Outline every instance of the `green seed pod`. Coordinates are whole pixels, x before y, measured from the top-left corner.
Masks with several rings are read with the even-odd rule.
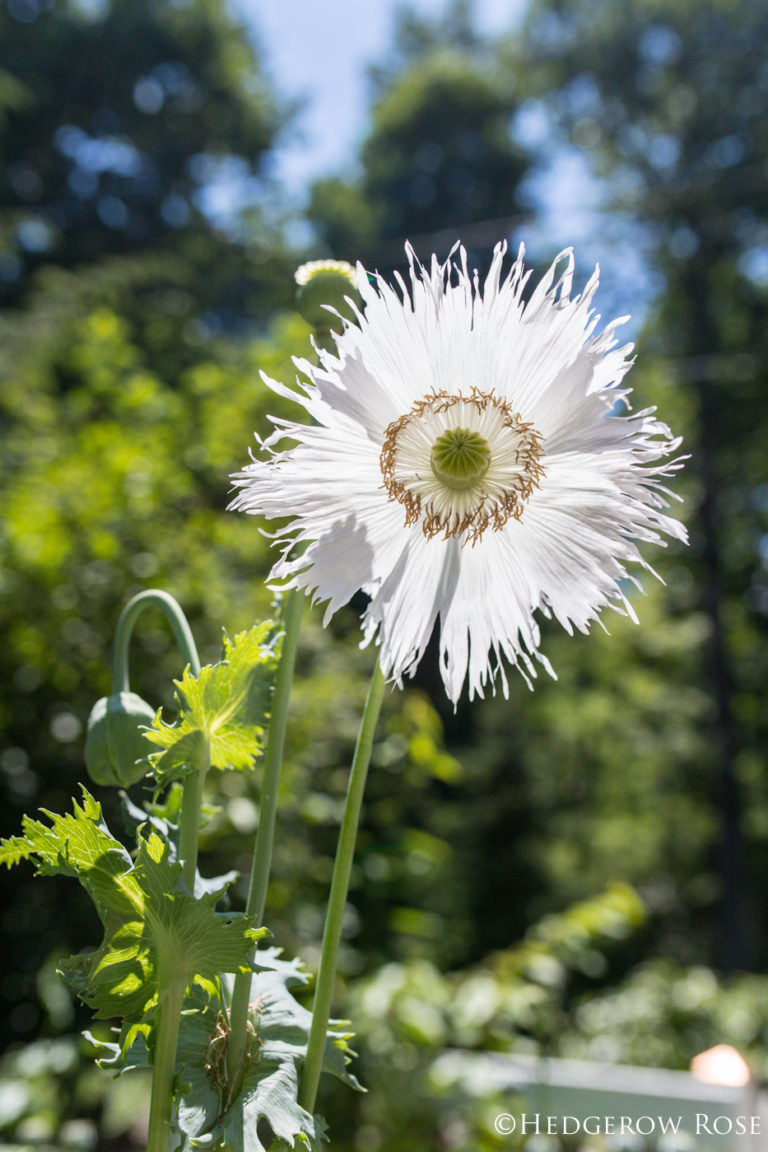
[[[151,725],[156,711],[134,692],[120,692],[98,700],[91,711],[88,721],[85,748],[85,759],[87,771],[94,782],[106,786],[128,787],[142,778],[148,771],[147,763],[137,763],[146,759],[154,747],[140,728]]]
[[[363,302],[356,288],[356,274],[352,266],[340,261],[317,261],[303,266],[297,271],[296,278],[298,286],[296,298],[296,308],[309,324],[322,331],[341,331],[341,322],[323,306],[330,305],[346,319],[355,320],[355,315],[346,298],[352,299],[359,307]]]

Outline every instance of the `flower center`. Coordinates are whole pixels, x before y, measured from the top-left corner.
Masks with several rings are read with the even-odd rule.
[[[462,542],[476,542],[489,526],[498,531],[510,517],[519,519],[530,496],[543,477],[541,435],[506,403],[494,394],[472,390],[470,395],[435,392],[416,403],[410,411],[391,423],[386,430],[379,464],[389,498],[404,505],[407,525],[419,522],[426,536],[463,537]]]
[[[432,447],[430,457],[431,468],[437,480],[458,491],[469,489],[486,474],[491,462],[490,447],[484,438],[469,428],[453,428],[446,431],[439,436]]]

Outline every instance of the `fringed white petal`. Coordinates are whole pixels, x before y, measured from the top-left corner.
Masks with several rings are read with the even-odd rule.
[[[630,565],[652,571],[638,549],[638,541],[663,545],[665,536],[685,541],[684,526],[665,512],[672,495],[664,483],[680,469],[679,443],[651,410],[631,414],[623,380],[632,363],[632,344],[618,345],[616,331],[625,318],[614,320],[600,331],[592,303],[598,284],[597,269],[580,295],[571,297],[574,263],[570,249],[560,254],[525,302],[527,281],[522,247],[505,276],[506,244],[499,244],[483,284],[469,271],[462,247],[448,261],[423,267],[408,246],[409,280],[388,284],[357,269],[364,309],[338,338],[336,354],[320,350],[318,365],[297,359],[301,379],[293,389],[264,377],[274,392],[303,406],[313,424],[274,419],[274,433],[259,446],[266,452],[233,478],[238,490],[231,506],[268,519],[292,518],[274,537],[281,553],[271,576],[327,602],[326,619],[361,588],[372,598],[364,618],[364,642],[377,641],[383,670],[396,682],[414,671],[436,625],[440,627],[440,667],[448,696],[455,702],[466,684],[471,695],[481,694],[499,678],[506,692],[505,662],[518,668],[530,685],[539,665],[554,675],[540,648],[536,611],[556,617],[567,631],[586,631],[606,606],[635,615],[622,587],[634,580]],[[412,453],[416,472],[398,470],[417,422],[441,410],[437,397],[455,398],[457,422],[483,437],[500,460],[515,442],[492,435],[486,412],[503,412],[510,426],[528,427],[529,478],[522,507],[509,502],[507,520],[483,513],[483,488],[451,494],[451,477],[417,470],[430,468],[430,445]],[[479,509],[474,532],[446,516],[446,538],[434,532],[436,499],[431,497],[432,535],[419,500],[445,482],[445,507]],[[505,473],[492,465],[475,483],[488,487]]]

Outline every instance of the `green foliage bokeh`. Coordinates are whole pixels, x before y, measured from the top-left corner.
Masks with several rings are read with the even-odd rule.
[[[476,1152],[511,1146],[493,1133],[494,1100],[447,1076],[442,1049],[509,1049],[684,1068],[700,1048],[733,1042],[763,1071],[767,903],[762,878],[768,831],[765,686],[767,666],[766,325],[764,158],[766,17],[759,4],[560,3],[536,0],[522,28],[494,43],[475,34],[467,7],[457,2],[434,25],[404,13],[393,53],[375,72],[375,99],[358,177],[317,182],[308,208],[320,255],[365,259],[385,271],[399,264],[405,238],[442,255],[462,236],[479,264],[502,233],[516,242],[535,207],[528,179],[556,148],[574,148],[602,182],[604,225],[625,230],[656,276],[656,296],[639,339],[635,407],[656,404],[692,456],[680,486],[692,547],[646,554],[666,583],[644,574],[645,596],[633,595],[641,626],[612,613],[588,636],[569,637],[545,621],[544,646],[559,678],[451,710],[430,649],[413,684],[388,695],[374,755],[341,958],[340,1004],[356,1021],[369,1097],[324,1099],[339,1148],[410,1152],[414,1146]],[[291,356],[311,354],[309,327],[291,311],[292,269],[306,254],[288,249],[279,192],[269,186],[269,155],[283,118],[244,36],[218,2],[80,4],[19,0],[0,15],[0,136],[6,161],[0,187],[0,271],[5,309],[0,318],[0,620],[4,673],[0,696],[1,833],[17,833],[22,813],[41,806],[63,812],[83,775],[82,741],[93,700],[108,693],[111,630],[126,599],[149,585],[168,589],[188,612],[204,661],[216,659],[221,639],[274,612],[269,541],[256,520],[227,512],[229,478],[288,403],[269,391],[259,372],[292,382]],[[65,882],[20,875],[5,884],[0,988],[9,1050],[0,1072],[17,1110],[4,1129],[20,1138],[64,1140],[79,1116],[97,1118],[103,1148],[126,1149],[144,1085],[109,1090],[71,1033],[81,1021],[54,973],[58,958],[95,940],[92,915]],[[302,633],[267,919],[278,943],[314,967],[350,755],[373,653],[360,648],[356,601],[324,628],[313,609]],[[247,868],[260,797],[258,772],[210,778],[202,847],[208,873]],[[145,617],[132,643],[132,686],[153,704],[172,710],[172,680],[182,668],[163,620]],[[119,56],[61,94],[66,53],[93,52],[104,36],[120,42]],[[205,211],[205,192],[227,170],[248,201],[222,224]],[[532,152],[516,128],[521,107],[546,118],[546,144]],[[140,158],[139,168],[106,162],[116,139]],[[119,827],[116,799],[104,792],[110,826]]]

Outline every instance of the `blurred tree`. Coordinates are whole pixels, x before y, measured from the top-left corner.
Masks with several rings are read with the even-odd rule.
[[[470,956],[514,940],[531,918],[561,901],[589,894],[605,875],[622,876],[641,885],[657,915],[654,946],[686,961],[707,955],[728,968],[754,960],[765,947],[765,909],[756,887],[747,896],[742,869],[757,872],[765,836],[765,427],[768,411],[760,390],[760,366],[765,354],[765,203],[761,191],[768,73],[761,63],[767,36],[764,8],[715,3],[534,4],[524,35],[501,42],[496,58],[473,32],[465,4],[435,24],[402,17],[393,60],[374,72],[372,129],[361,153],[361,176],[356,182],[320,181],[309,212],[336,253],[386,268],[397,261],[404,236],[419,239],[422,258],[433,250],[444,256],[456,237],[476,234],[461,223],[482,220],[467,200],[450,198],[454,145],[463,131],[481,134],[485,116],[507,117],[527,100],[545,102],[550,118],[549,154],[566,145],[586,151],[603,181],[607,207],[650,254],[664,289],[641,340],[645,369],[633,373],[637,407],[656,400],[693,455],[688,490],[695,516],[691,572],[674,554],[671,564],[660,563],[670,591],[639,604],[641,632],[620,621],[605,621],[615,635],[574,641],[545,628],[547,648],[561,677],[557,685],[539,684],[533,697],[513,685],[511,702],[461,703],[454,717],[426,658],[417,677],[440,710],[450,744],[468,766],[457,805],[448,804],[441,819],[456,849],[453,883],[468,903],[474,935],[467,938]],[[494,209],[486,208],[493,240],[510,230],[499,204],[520,203],[519,175],[501,189],[497,169],[480,153],[468,168],[481,188],[487,171],[496,171]],[[423,156],[442,157],[425,184]],[[425,187],[433,199],[413,204],[413,187]]]
[[[248,584],[260,541],[253,531],[238,537],[233,518],[224,515],[228,472],[241,461],[258,412],[250,356],[221,334],[263,314],[291,298],[290,259],[284,252],[264,179],[268,154],[281,120],[245,36],[219,1],[87,3],[17,1],[0,10],[0,291],[6,306],[0,321],[0,478],[5,498],[0,587],[0,621],[7,673],[0,691],[0,756],[5,830],[38,801],[59,808],[82,775],[82,734],[93,694],[105,689],[111,631],[124,598],[155,579],[173,586],[195,616],[221,624],[241,579]],[[3,927],[10,935],[0,978],[7,1038],[29,1035],[40,1024],[34,974],[48,954],[88,939],[89,911],[54,883],[47,892],[26,876],[4,880]],[[161,626],[154,628],[142,670],[140,640],[136,662],[151,688],[179,670]],[[196,556],[206,568],[219,530],[219,578],[198,571]],[[234,560],[230,529],[244,545],[245,571]],[[242,593],[243,613],[235,628],[259,609]],[[70,916],[57,923],[58,901],[66,899]],[[305,328],[300,324],[292,339],[308,348]],[[215,208],[227,186],[230,201]],[[240,427],[239,448],[229,435]]]
[[[35,269],[51,264],[79,269],[112,255],[153,252],[165,257],[170,249],[197,293],[197,308],[216,306],[230,321],[243,313],[253,295],[261,305],[276,283],[277,233],[269,232],[249,208],[264,198],[268,151],[284,118],[267,88],[246,35],[228,14],[223,0],[164,0],[106,0],[98,4],[67,0],[12,0],[0,12],[0,301],[14,305],[27,298]]]
[[[126,319],[104,303],[59,330],[53,323],[14,365],[15,377],[1,383],[18,408],[3,438],[4,527],[0,545],[0,621],[6,673],[0,695],[0,836],[18,831],[22,813],[39,807],[65,811],[84,777],[83,744],[87,716],[95,699],[109,691],[110,644],[118,614],[129,597],[148,585],[164,587],[177,597],[188,613],[204,662],[218,659],[222,625],[232,634],[271,613],[273,594],[263,584],[272,559],[256,520],[226,511],[228,476],[243,465],[254,429],[267,433],[267,411],[286,414],[290,406],[258,383],[258,369],[290,381],[290,354],[311,354],[308,326],[295,315],[276,319],[270,337],[250,346],[223,339],[198,348],[197,360],[171,384],[157,376]],[[431,895],[451,852],[431,814],[434,795],[451,787],[459,766],[442,748],[439,718],[421,693],[388,693],[375,755],[341,971],[362,971],[383,956],[439,952],[448,916],[459,926],[462,918],[445,893],[435,905]],[[351,609],[326,632],[310,614],[303,632],[283,792],[279,839],[268,916],[280,944],[315,961],[347,775],[373,653],[358,651],[358,620]],[[2,928],[7,944],[0,959],[0,984],[6,1040],[71,1024],[71,1008],[55,1019],[57,998],[36,993],[36,974],[47,957],[83,947],[97,938],[91,910],[68,881],[34,879],[28,868],[3,876]],[[235,867],[248,874],[250,844],[258,819],[259,769],[251,777],[211,778],[209,800],[218,807],[203,835],[204,869],[211,875]],[[132,685],[154,706],[172,707],[171,679],[183,670],[170,631],[160,617],[143,619],[131,646]],[[108,789],[96,789],[111,827],[119,829],[118,797]],[[68,381],[65,404],[58,389],[61,377]]]
[[[229,474],[244,464],[254,428],[266,432],[266,412],[286,408],[258,381],[258,369],[291,380],[290,354],[312,354],[305,322],[275,310],[293,295],[292,273],[263,181],[256,188],[278,120],[245,40],[218,1],[51,5],[18,2],[3,8],[0,141],[10,164],[0,215],[6,238],[8,308],[0,318],[0,481],[5,499],[0,551],[0,621],[7,673],[0,691],[0,770],[3,833],[17,830],[21,813],[40,805],[61,810],[83,776],[82,739],[93,699],[108,690],[110,640],[121,605],[135,592],[154,583],[172,590],[189,614],[205,659],[216,659],[221,624],[233,632],[270,611],[268,547],[254,520],[225,512]],[[343,971],[359,970],[393,949],[396,928],[402,955],[438,947],[450,899],[429,912],[430,894],[450,850],[430,824],[430,795],[450,786],[458,765],[441,750],[439,721],[427,701],[415,693],[401,710],[399,694],[388,701],[361,847],[365,861],[356,878]],[[299,687],[282,813],[288,839],[278,848],[269,919],[286,947],[316,952],[346,774],[371,655],[356,654],[357,620],[352,612],[335,627],[335,643],[310,622],[303,641],[302,666],[313,685]],[[9,939],[0,966],[6,1040],[68,1025],[72,1010],[35,983],[44,959],[81,946],[92,937],[90,911],[66,885],[40,883],[22,871],[4,879],[3,928]],[[249,781],[228,782],[205,838],[211,870],[248,865],[247,842],[258,817],[258,773]],[[169,703],[170,678],[181,671],[170,635],[160,620],[143,622],[132,647],[135,684],[154,704]],[[245,213],[230,204],[220,227],[211,220],[217,174],[233,176],[235,191],[254,203]],[[32,221],[46,244],[26,249],[20,225]],[[104,220],[103,198],[122,202],[125,214]],[[110,821],[117,827],[116,797],[102,794]],[[270,333],[253,344],[253,326]]]
[[[522,206],[520,184],[529,164],[524,151],[513,138],[511,128],[517,93],[515,80],[497,70],[490,48],[472,30],[468,6],[460,1],[450,6],[445,17],[431,24],[406,12],[400,16],[393,59],[386,66],[371,70],[375,95],[370,131],[361,151],[361,176],[351,183],[335,178],[315,183],[308,214],[332,254],[365,263],[384,272],[403,265],[403,243],[410,239],[422,259],[435,252],[443,258],[459,237],[470,250],[470,262],[486,263],[490,247],[519,221]]]
[[[747,942],[746,924],[765,921],[765,903],[756,919],[745,903],[744,869],[757,868],[758,852],[764,852],[765,830],[744,821],[744,790],[750,788],[768,732],[760,698],[768,669],[765,647],[768,589],[763,561],[767,517],[764,454],[768,407],[761,383],[768,354],[765,249],[768,227],[764,181],[768,142],[765,129],[768,88],[765,49],[768,38],[768,13],[758,0],[733,5],[729,0],[685,1],[671,6],[652,0],[611,2],[540,0],[530,10],[522,54],[537,61],[537,85],[570,142],[590,154],[616,209],[637,220],[636,234],[645,244],[665,285],[643,347],[673,360],[679,384],[693,400],[688,442],[698,486],[693,548],[697,563],[695,600],[707,616],[709,637],[700,677],[711,701],[701,765],[721,827],[717,852],[720,916],[715,952],[724,967],[742,966],[765,952],[765,935]],[[507,46],[507,58],[512,68],[520,55],[520,44]]]
[[[518,940],[531,920],[622,876],[640,887],[655,917],[648,931],[655,947],[688,963],[707,953],[717,881],[710,858],[720,810],[701,785],[706,766],[739,773],[753,867],[768,834],[768,803],[763,766],[766,578],[758,558],[768,505],[761,473],[766,412],[756,373],[765,355],[765,294],[759,283],[761,204],[745,200],[751,150],[762,159],[756,112],[732,95],[738,51],[765,33],[750,3],[729,32],[712,4],[673,11],[646,4],[554,6],[534,8],[527,49],[497,58],[475,34],[461,4],[435,26],[405,16],[392,65],[376,73],[377,97],[359,182],[321,182],[314,191],[312,217],[334,253],[388,269],[401,262],[404,238],[443,255],[460,234],[478,265],[521,213],[526,158],[509,133],[512,114],[531,92],[548,93],[576,142],[593,150],[612,189],[641,222],[669,288],[644,339],[646,354],[634,374],[640,405],[656,401],[674,429],[696,429],[707,388],[718,419],[702,421],[715,446],[699,457],[691,493],[705,508],[693,571],[677,552],[660,568],[669,584],[638,604],[643,626],[606,618],[613,635],[570,638],[547,624],[544,644],[561,680],[540,682],[533,695],[513,679],[510,695],[451,711],[426,658],[414,694],[389,698],[371,779],[342,961],[347,976],[395,957],[427,974],[409,1000],[413,1031],[430,1028],[422,987],[437,980],[435,964],[459,966]],[[81,733],[92,700],[106,690],[109,637],[123,600],[150,582],[168,586],[189,610],[206,659],[215,658],[219,623],[233,631],[268,611],[266,545],[253,521],[224,514],[228,473],[242,464],[250,433],[283,405],[258,384],[258,368],[290,380],[289,353],[309,352],[306,326],[283,315],[253,347],[229,338],[245,316],[263,315],[271,277],[283,276],[270,302],[285,300],[291,285],[277,238],[257,207],[226,235],[210,223],[218,155],[267,171],[255,129],[234,128],[216,95],[217,123],[188,124],[131,20],[157,21],[201,56],[178,55],[193,77],[219,75],[205,53],[216,50],[224,76],[234,76],[224,61],[246,50],[240,38],[191,32],[225,20],[218,2],[66,6],[11,0],[2,44],[24,44],[29,60],[50,33],[44,69],[19,71],[9,50],[0,74],[0,136],[14,124],[8,175],[41,196],[2,193],[10,308],[0,322],[0,402],[4,523],[0,540],[0,615],[8,672],[0,700],[0,761],[7,831],[15,831],[23,807],[61,808],[82,770]],[[311,621],[304,637],[269,914],[281,942],[314,958],[348,757],[370,653],[357,653],[358,621],[350,608],[324,633]],[[86,939],[70,889],[26,876],[6,901],[3,925],[9,936],[0,983],[14,1035],[29,1036],[41,1006],[52,1031],[67,1023],[47,980],[36,997],[34,974],[43,958]],[[136,52],[102,79],[123,99],[126,129],[100,125],[94,111],[59,116],[58,42],[73,54],[118,16]],[[225,785],[206,836],[211,867],[247,865],[242,842],[257,820],[258,777]],[[164,627],[146,622],[134,643],[137,687],[158,704],[179,665]],[[133,155],[157,159],[187,208],[168,220],[161,208],[173,191],[148,202],[136,171],[101,163],[123,133]],[[711,154],[739,107],[749,129],[742,163],[730,144]],[[626,971],[627,954],[602,960],[587,949],[583,973],[604,980]],[[39,185],[24,179],[38,122],[22,118],[44,102]],[[756,110],[765,106],[766,72],[751,63],[744,80]],[[110,226],[98,213],[102,194],[124,202],[126,228]],[[60,126],[76,128],[71,154],[56,144]],[[164,138],[170,115],[180,117],[181,144]],[[441,721],[466,774],[441,745]],[[653,349],[676,356],[670,367],[653,362]],[[398,1083],[408,1082],[410,1052],[404,1053]],[[96,161],[96,186],[79,181]],[[145,219],[145,241],[127,225]]]
[[[440,712],[450,747],[466,766],[462,782],[441,807],[439,823],[455,850],[447,869],[447,885],[470,918],[463,942],[464,959],[475,959],[518,938],[533,918],[592,892],[610,875],[641,886],[655,914],[652,931],[655,946],[690,963],[707,947],[715,881],[709,857],[717,832],[710,798],[701,795],[701,766],[712,754],[701,727],[709,723],[707,690],[700,684],[708,627],[685,566],[676,558],[661,568],[672,587],[666,597],[656,588],[639,606],[641,629],[618,617],[605,620],[613,635],[572,639],[545,622],[545,646],[559,674],[558,684],[540,680],[532,697],[513,675],[510,701],[498,698],[470,705],[463,699],[453,714],[440,684],[433,643],[416,676]],[[483,253],[469,251],[472,264],[487,260],[489,243],[508,233],[514,221],[502,212],[520,211],[524,154],[514,147],[511,124],[518,107],[534,95],[570,82],[571,74],[549,62],[549,43],[503,43],[496,57],[473,31],[466,4],[456,4],[442,21],[431,24],[408,14],[401,17],[393,57],[373,73],[377,94],[370,133],[362,149],[362,174],[358,183],[322,182],[315,186],[310,213],[337,254],[354,257],[369,250],[371,264],[401,263],[398,248],[404,237],[421,238],[421,257],[434,250],[443,256],[458,236],[482,239]],[[667,369],[647,364],[632,374],[639,408],[656,398],[674,429],[693,429],[697,407],[677,391]],[[477,187],[492,186],[495,206],[476,214],[471,199],[450,197],[452,174],[463,161],[456,151],[461,131],[482,139],[489,124],[503,124],[505,144],[481,151],[464,169]],[[445,160],[430,176],[433,199],[421,206],[408,200],[423,144]],[[514,178],[499,184],[499,164],[517,162]],[[570,109],[568,88],[562,102]]]

